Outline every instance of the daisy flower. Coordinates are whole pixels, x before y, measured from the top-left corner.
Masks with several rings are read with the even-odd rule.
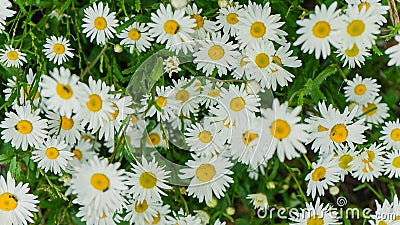
[[[5,64],[5,66],[10,67],[16,67],[18,68],[27,62],[25,56],[27,55],[26,54],[21,52],[17,49],[15,49],[11,46],[5,45],[5,51],[4,49],[0,49],[0,62]],[[1,17],[0,20],[1,22]]]
[[[238,29],[237,30],[237,25],[239,21],[239,17],[243,16],[244,11],[241,4],[235,3],[226,7],[222,8],[219,9],[218,15],[216,18],[217,22],[216,20],[217,25],[216,30],[222,30],[224,34],[228,34],[233,37],[237,35]]]
[[[198,70],[202,69],[206,76],[210,76],[213,72],[216,67],[220,77],[227,75],[228,69],[229,71],[234,64],[235,59],[239,54],[236,50],[238,46],[237,44],[233,44],[233,42],[229,42],[229,36],[225,34],[223,35],[219,32],[217,33],[212,33],[210,37],[200,42],[201,48],[193,54],[194,58],[193,62],[197,65],[196,69]]]
[[[362,152],[357,156],[353,162],[351,162],[353,169],[352,176],[357,179],[364,183],[365,181],[369,182],[373,182],[374,178],[377,178],[382,175],[384,159],[383,155],[386,154],[385,147],[379,144],[374,143],[367,148],[364,148]]]
[[[66,172],[73,174],[75,171],[75,167],[79,167],[82,165],[81,164],[85,163],[89,160],[94,158],[97,154],[93,149],[92,144],[87,140],[80,139],[74,147],[72,147],[71,151],[72,155],[73,153],[72,160],[67,163],[69,163],[67,169],[66,167]]]
[[[368,12],[364,6],[360,11],[357,6],[349,6],[347,9],[347,13],[342,16],[343,21],[343,25],[340,26],[339,34],[338,35],[341,39],[340,41],[343,46],[347,48],[353,48],[354,44],[358,45],[363,44],[368,48],[372,47],[373,44],[375,44],[376,35],[380,33],[379,27],[376,23],[377,19],[376,20],[377,15],[373,14],[368,9]]]
[[[336,211],[337,209],[328,204],[324,206],[324,204],[320,202],[320,198],[317,198],[316,203],[315,201],[315,206],[310,203],[304,203],[306,204],[306,208],[305,209],[301,209],[301,212],[296,211],[288,218],[294,222],[289,224],[291,225],[315,224],[327,225],[336,224],[342,224],[338,221],[339,215],[340,214]]]
[[[93,134],[87,133],[83,133],[81,136],[81,140],[88,141],[91,145],[94,150],[98,152],[100,150],[101,144],[96,138]]]
[[[168,74],[171,79],[172,74],[175,73],[177,73],[182,70],[181,69],[179,66],[180,64],[179,58],[178,58],[175,56],[169,56],[168,58],[163,61],[164,69],[164,71],[168,73]]]
[[[28,193],[29,191],[28,183],[23,183],[21,182],[16,185],[15,180],[11,176],[11,174],[8,170],[7,177],[0,176],[0,218],[2,218],[0,222],[1,225],[13,225],[22,224],[27,225],[29,221],[29,223],[34,223],[33,216],[32,212],[36,212],[38,211],[36,207],[39,202],[37,199],[37,196]]]
[[[192,156],[194,160],[190,160],[185,164],[190,168],[184,168],[180,170],[181,175],[179,175],[181,179],[191,179],[190,184],[187,190],[189,196],[193,196],[199,199],[199,202],[202,203],[203,201],[208,202],[211,200],[213,195],[214,195],[219,199],[225,195],[226,188],[227,188],[231,185],[228,183],[233,183],[233,179],[228,175],[232,175],[233,173],[229,168],[234,165],[227,159],[221,156],[219,157],[205,157],[199,158],[193,154]]]
[[[204,105],[207,108],[214,105],[218,102],[217,100],[221,95],[221,88],[223,84],[222,82],[213,82],[209,80],[206,80],[206,82],[204,86],[202,86],[201,94],[202,98],[201,102],[200,100],[200,105]]]
[[[390,7],[389,6],[385,6],[381,4],[380,0],[346,0],[347,3],[352,5],[357,6],[360,11],[364,8],[372,14],[376,16],[376,23],[381,26],[385,23],[387,22],[385,16],[387,13]]]
[[[214,224],[215,225],[226,225],[226,222],[221,222],[219,221],[221,220],[217,219]]]
[[[388,63],[386,64],[389,66],[394,66],[392,65],[399,66],[400,66],[400,44],[396,44],[388,48],[385,52],[389,57],[390,59]],[[395,40],[398,42],[396,43],[400,43],[400,35],[396,35],[395,38]]]
[[[175,100],[177,100],[179,104],[179,108],[177,113],[185,116],[189,116],[189,112],[195,114],[198,110],[198,106],[199,98],[197,98],[199,92],[197,91],[198,87],[196,85],[196,80],[194,79],[188,79],[183,77],[177,81],[173,80],[172,79],[173,84],[172,85],[174,88],[173,92],[175,95]]]
[[[201,219],[195,216],[190,215],[192,214],[187,214],[183,211],[182,207],[178,212],[179,213],[173,212],[174,219],[173,217],[170,221],[170,224],[181,225],[201,224]]]
[[[47,127],[47,119],[42,119],[39,115],[39,109],[32,112],[31,106],[28,104],[24,106],[15,106],[15,112],[5,112],[6,117],[4,121],[1,122],[0,127],[4,129],[1,133],[2,137],[1,138],[6,142],[10,142],[13,147],[17,149],[21,147],[24,152],[29,147],[34,147],[39,145],[47,135],[47,131],[45,130]]]
[[[141,100],[142,105],[145,106],[140,110],[147,113],[145,115],[150,117],[156,114],[157,118],[157,121],[166,121],[173,117],[177,116],[175,114],[179,107],[179,103],[174,97],[174,91],[171,87],[167,86],[168,87],[162,86],[156,86],[156,96],[151,100],[151,95],[147,94]]]
[[[337,46],[338,40],[339,29],[341,26],[341,18],[339,15],[340,11],[336,9],[337,7],[337,2],[333,2],[327,9],[326,5],[322,4],[321,7],[317,5],[315,8],[315,14],[310,14],[309,19],[298,20],[296,23],[302,27],[295,32],[301,35],[293,44],[296,46],[302,44],[301,49],[304,52],[312,53],[315,52],[315,58],[319,59],[321,55],[323,59],[327,58],[331,53],[331,46],[329,45]]]
[[[194,2],[192,6],[190,5],[186,6],[186,13],[193,19],[195,19],[196,26],[194,27],[194,31],[191,35],[197,40],[202,40],[207,37],[207,33],[214,33],[216,28],[215,22],[207,19],[208,18],[201,16],[202,10],[203,9],[199,9],[195,3]]]
[[[5,19],[6,21],[7,17],[13,17],[16,12],[16,11],[9,9],[8,8],[12,6],[11,2],[7,0],[0,0],[0,4],[2,7],[2,9],[0,13],[0,32],[1,34],[4,29],[5,31],[5,29],[4,25],[6,24]]]
[[[157,124],[155,128],[147,133],[145,134],[147,134],[145,138],[146,143],[146,147],[152,148],[159,147],[166,147],[166,141],[168,140],[164,140],[164,135],[162,131],[161,130],[161,124]]]
[[[264,193],[258,193],[254,194],[251,194],[247,195],[246,199],[249,199],[251,204],[253,205],[254,209],[264,209],[264,210],[268,209],[268,199],[266,194]]]
[[[249,67],[246,66],[249,62],[248,56],[244,55],[243,51],[242,53],[238,55],[235,59],[235,61],[232,70],[233,70],[232,77],[239,80],[243,78],[245,75],[249,73]]]
[[[186,138],[185,139],[186,143],[190,146],[190,151],[194,152],[198,156],[208,156],[217,155],[225,149],[224,145],[228,138],[221,131],[220,125],[219,127],[217,123],[213,123],[210,119],[205,119],[202,124],[198,123],[192,124],[191,127],[187,128],[185,134]]]
[[[355,78],[352,80],[347,80],[347,86],[344,87],[346,99],[347,103],[353,101],[363,106],[368,104],[368,103],[373,101],[379,94],[379,88],[382,87],[378,84],[376,79],[368,78],[364,78],[356,74]]]
[[[387,174],[389,178],[399,178],[400,176],[400,150],[395,150],[388,152],[385,156],[383,170],[384,168],[385,174],[386,176]]]
[[[19,97],[18,99],[18,94],[12,104],[12,109],[16,105],[24,105],[28,103],[28,102],[34,106],[36,107],[39,105],[40,101],[40,93],[41,89],[37,83],[36,81],[37,79],[36,75],[30,67],[29,70],[28,74],[25,74],[26,80],[26,85],[24,84],[21,85],[17,85],[17,79],[14,75],[10,80],[9,78],[6,86],[8,87],[4,90],[5,95],[5,99],[7,102],[16,89],[20,86],[20,90]],[[20,79],[18,83],[22,83]]]
[[[117,214],[116,214],[115,210],[110,212],[104,211],[99,215],[93,213],[91,206],[83,206],[85,207],[80,207],[78,213],[75,215],[78,217],[87,225],[117,225],[123,219]]]
[[[221,93],[219,98],[220,104],[210,109],[210,112],[215,115],[219,120],[224,121],[225,124],[230,124],[232,125],[241,123],[246,124],[251,116],[256,112],[259,112],[259,108],[260,104],[258,95],[252,95],[248,94],[245,90],[245,84],[241,84],[240,86],[236,85],[230,85],[228,90],[224,88],[221,89]]]
[[[271,7],[268,1],[264,6],[254,3],[249,2],[239,17],[239,21],[236,27],[241,50],[250,44],[269,40],[272,41],[278,40],[280,36],[285,36],[288,34],[280,29],[280,27],[283,26],[284,22],[279,22],[280,18],[280,15],[271,15]]]
[[[61,175],[66,168],[69,161],[73,159],[71,157],[75,155],[69,151],[68,146],[64,141],[60,141],[59,139],[53,138],[48,137],[44,142],[44,143],[37,147],[35,151],[32,152],[32,156],[31,158],[34,162],[38,162],[38,167],[42,169],[47,173],[48,171],[52,172],[57,175]]]
[[[53,111],[48,111],[47,110],[46,115],[49,120],[48,119],[49,136],[53,135],[58,136],[58,139],[63,140],[69,145],[74,145],[81,137],[81,133],[83,132],[83,128],[81,125],[80,121],[76,119],[77,115],[75,115],[70,118],[66,117],[67,116],[62,116],[58,113],[52,112]]]
[[[98,3],[94,3],[90,6],[84,9],[85,16],[82,27],[84,28],[82,32],[86,34],[86,37],[90,38],[91,43],[96,37],[96,42],[99,46],[99,44],[105,44],[107,39],[113,38],[116,32],[115,28],[118,24],[118,20],[115,19],[115,12],[110,12],[110,8],[109,10],[108,4],[103,5],[103,1]]]
[[[73,57],[73,53],[71,52],[72,48],[68,47],[70,46],[69,40],[63,37],[63,36],[59,37],[51,36],[50,38],[46,38],[46,45],[45,43],[43,47],[44,47],[43,51],[48,59],[54,63],[60,65],[64,62],[68,61],[68,59]]]
[[[344,181],[345,177],[349,172],[353,171],[353,166],[352,162],[355,160],[358,155],[358,153],[355,148],[349,148],[346,144],[346,146],[336,149],[335,153],[336,153],[334,157],[338,160],[335,160],[338,164],[339,171],[338,172],[341,181]]]
[[[121,45],[125,45],[129,47],[130,51],[130,53],[132,53],[135,48],[139,53],[144,52],[151,47],[151,41],[153,41],[153,39],[148,32],[149,28],[146,24],[141,23],[137,22],[132,22],[134,23],[124,29],[118,37],[122,39],[120,43]]]
[[[148,203],[155,201],[161,201],[161,195],[167,195],[162,189],[171,189],[172,187],[166,184],[168,179],[170,178],[170,171],[166,171],[164,166],[159,166],[153,157],[152,161],[147,161],[142,155],[142,161],[132,165],[131,171],[134,173],[126,172],[129,178],[127,184],[132,186],[128,191],[132,196],[138,203],[142,203],[147,200]]]
[[[307,139],[308,135],[307,132],[308,125],[299,123],[301,119],[298,115],[301,111],[301,107],[297,107],[289,111],[287,102],[280,104],[278,99],[273,99],[272,108],[269,108],[261,112],[265,119],[264,126],[266,129],[262,130],[265,132],[267,142],[268,144],[266,157],[267,159],[272,158],[276,150],[280,162],[283,162],[286,158],[290,160],[300,156],[300,153],[306,153],[307,151],[302,142]]]
[[[343,67],[344,66],[348,65],[349,68],[355,68],[357,64],[358,68],[361,68],[363,64],[364,66],[365,58],[371,55],[368,51],[368,49],[361,43],[355,43],[354,42],[353,47],[349,48],[339,45],[338,49],[336,52],[340,58],[340,59],[343,63]]]
[[[126,184],[125,170],[118,170],[120,163],[109,164],[107,158],[101,159],[95,157],[89,160],[88,163],[83,164],[79,167],[76,167],[71,182],[72,194],[76,194],[77,198],[73,202],[87,207],[91,210],[87,210],[94,216],[100,217],[105,213],[112,212],[121,209],[125,206],[125,201],[122,192],[126,191],[128,188]]]
[[[81,111],[77,115],[77,120],[82,120],[82,126],[88,125],[87,129],[92,131],[93,134],[98,131],[100,127],[104,127],[105,122],[111,119],[112,115],[111,113],[114,113],[111,100],[112,96],[108,94],[110,90],[110,86],[107,86],[105,82],[100,80],[96,81],[90,76],[88,82],[88,87],[86,84],[82,84],[82,94],[78,97],[78,101],[80,104]]]
[[[127,205],[126,210],[127,208],[127,213],[123,220],[127,221],[131,224],[140,225],[144,225],[148,224],[148,221],[150,221],[157,216],[156,205],[158,205],[154,202],[144,200],[141,202],[137,200],[132,201],[131,199],[130,204]]]
[[[166,48],[173,51],[177,53],[182,49],[185,54],[193,43],[190,35],[195,31],[193,28],[196,27],[195,19],[190,18],[189,16],[185,16],[185,9],[179,9],[173,12],[170,4],[168,4],[166,8],[162,3],[156,13],[151,13],[151,20],[154,22],[147,25],[151,27],[149,31],[152,37],[157,37],[156,42],[162,44],[166,43]],[[188,42],[189,46],[181,45]]]
[[[150,224],[155,225],[157,224],[162,225],[168,224],[170,222],[166,219],[169,219],[170,217],[168,214],[171,212],[170,207],[171,206],[167,205],[156,204],[153,209],[156,211],[156,216],[151,216],[153,217],[149,220],[145,220],[145,224],[148,225]]]
[[[326,188],[327,190],[329,186],[333,186],[337,181],[338,183],[340,179],[338,175],[339,168],[336,159],[330,156],[325,159],[320,158],[319,162],[312,162],[312,170],[305,178],[306,181],[308,181],[307,191],[307,195],[312,197],[314,200],[318,191],[318,196],[324,196]]]
[[[377,202],[379,201],[375,200],[376,206],[375,214],[370,216],[371,218],[368,222],[372,225],[393,224],[391,223],[396,214],[394,212],[393,214],[392,204],[386,198],[382,204],[382,205]]]
[[[381,103],[382,97],[377,97],[372,101],[368,103],[364,106],[359,107],[358,115],[362,118],[366,118],[366,122],[372,123],[375,124],[380,124],[384,122],[387,117],[389,117],[389,116],[388,112],[389,108],[386,103]]]
[[[381,139],[386,147],[386,149],[396,149],[394,150],[400,149],[400,122],[398,118],[397,119],[396,121],[393,121],[385,122],[384,128],[383,126],[381,133],[383,134],[383,136],[379,138]]]
[[[272,58],[272,62],[276,64],[281,67],[287,67],[296,68],[302,66],[302,64],[301,60],[299,60],[297,56],[292,56],[293,52],[293,50],[290,50],[290,43],[286,42],[278,48]]]
[[[50,76],[46,75],[42,75],[40,85],[42,88],[41,94],[43,98],[44,103],[48,109],[53,110],[60,113],[61,116],[65,116],[71,118],[73,112],[80,112],[81,107],[78,98],[82,96],[82,88],[78,75],[72,74],[68,68],[61,67],[59,69],[54,67],[54,71],[50,71]]]

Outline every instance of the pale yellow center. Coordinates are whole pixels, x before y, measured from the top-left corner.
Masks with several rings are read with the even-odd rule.
[[[156,100],[156,104],[159,108],[163,108],[167,103],[167,98],[166,98],[162,96],[158,97]]]
[[[346,154],[342,156],[341,156],[339,160],[339,165],[342,169],[347,170],[350,168],[349,164],[353,159],[354,158],[350,155]]]
[[[359,49],[357,45],[355,43],[351,49],[346,49],[345,52],[347,56],[352,58],[356,57],[359,53]]]
[[[394,158],[392,162],[393,167],[399,169],[400,167],[400,156],[398,156]]]
[[[223,47],[222,47],[218,45],[213,45],[215,46],[211,46],[208,51],[208,55],[211,59],[215,60],[219,60],[219,59],[223,58],[225,52],[224,51]]]
[[[78,160],[82,160],[81,159],[83,155],[82,152],[78,149],[75,149],[71,152],[74,154],[74,158],[75,156]]]
[[[236,111],[234,112],[238,112],[244,109],[245,107],[245,100],[241,97],[236,97],[231,100],[230,105],[231,110]]]
[[[370,103],[368,103],[367,106],[363,106],[362,110],[364,114],[365,112],[366,114],[364,115],[368,116],[372,116],[377,112],[377,108],[376,104]]]
[[[348,34],[353,37],[357,37],[363,34],[365,30],[365,25],[363,21],[361,20],[354,20],[348,24],[347,29]]]
[[[220,96],[220,90],[218,89],[213,89],[215,90],[211,90],[208,92],[208,96],[215,98],[219,96]]]
[[[141,174],[139,178],[139,182],[142,187],[146,189],[151,189],[155,187],[157,182],[157,178],[156,178],[155,174],[154,174],[150,172],[145,172]]]
[[[145,212],[148,208],[148,204],[146,200],[143,200],[143,202],[139,204],[138,202],[135,206],[135,211],[139,213],[141,213]]]
[[[188,91],[186,90],[179,90],[176,95],[176,100],[180,101],[181,103],[182,104],[186,102],[190,97],[190,95]]]
[[[261,53],[257,55],[255,59],[255,63],[259,68],[263,68],[267,67],[270,63],[269,57],[268,55],[264,53]]]
[[[198,136],[198,138],[201,142],[206,143],[207,143],[211,142],[213,138],[211,132],[207,131],[208,130],[204,130],[200,132]]]
[[[198,167],[196,171],[196,176],[199,180],[203,182],[207,182],[211,180],[215,176],[216,172],[216,170],[214,166],[210,164],[202,164]]]
[[[318,215],[314,215],[316,216],[313,216],[309,218],[308,217],[307,224],[308,225],[324,225],[324,220],[320,217]]]

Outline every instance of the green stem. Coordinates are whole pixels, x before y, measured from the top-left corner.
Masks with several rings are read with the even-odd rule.
[[[294,173],[293,173],[291,169],[287,164],[283,163],[285,167],[291,175],[293,178],[296,184],[297,185],[300,192],[301,197],[302,197],[305,202],[308,202],[308,200],[302,189],[302,188],[297,178]]]
[[[379,200],[383,202],[384,200],[384,199],[372,186],[368,183],[366,183],[366,185],[379,199]]]

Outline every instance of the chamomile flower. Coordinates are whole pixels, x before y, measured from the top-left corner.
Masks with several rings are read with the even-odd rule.
[[[262,110],[262,114],[265,119],[264,130],[268,144],[266,158],[268,159],[272,157],[276,151],[280,161],[283,162],[286,158],[290,160],[299,156],[299,153],[306,153],[307,151],[302,142],[307,139],[308,135],[306,131],[309,125],[299,123],[301,119],[298,115],[301,111],[301,107],[297,107],[289,111],[287,102],[280,104],[278,99],[273,99],[272,108],[267,108],[266,110]]]
[[[353,101],[363,106],[374,100],[379,94],[379,88],[382,87],[378,84],[376,79],[368,78],[364,78],[357,74],[353,80],[347,80],[347,86],[344,87],[346,99],[348,103],[349,102]]]
[[[190,214],[185,213],[182,208],[177,212],[179,213],[173,212],[173,214],[174,218],[171,218],[170,223],[170,224],[181,225],[190,225],[194,224],[196,225],[201,224],[201,222],[200,218],[197,217]]]
[[[64,140],[67,144],[72,145],[73,145],[79,140],[81,136],[81,132],[83,132],[83,128],[81,125],[80,121],[76,119],[77,116],[75,115],[70,118],[61,115],[52,111],[47,111],[46,116],[47,114],[48,120],[49,136],[56,135],[57,135],[59,139]]]
[[[219,99],[219,98],[221,94],[221,88],[223,84],[222,82],[213,82],[209,80],[206,80],[206,82],[204,86],[202,86],[201,94],[203,95],[202,99],[200,103],[200,105],[204,105],[207,108],[214,105],[218,102],[217,99]]]
[[[79,218],[87,225],[117,225],[122,218],[117,214],[115,210],[111,211],[104,211],[99,215],[95,213],[93,213],[93,209],[90,205],[88,206],[84,206],[79,208],[79,212],[75,215]]]
[[[279,29],[283,26],[284,22],[279,22],[281,16],[277,14],[271,16],[271,7],[268,1],[264,6],[254,3],[250,2],[239,16],[239,21],[237,25],[237,32],[240,45],[241,50],[242,49],[251,44],[254,43],[266,41],[268,40],[273,41],[277,40],[281,37],[287,35],[287,33]]]
[[[157,201],[161,201],[161,195],[167,195],[162,189],[171,189],[171,186],[166,184],[170,176],[170,171],[166,171],[165,168],[158,165],[158,164],[153,157],[153,161],[147,161],[146,158],[142,157],[142,161],[132,165],[132,169],[131,170],[133,173],[128,172],[129,180],[127,184],[132,186],[128,191],[134,199],[143,204],[144,201],[150,202]]]
[[[235,50],[238,46],[237,44],[233,44],[233,42],[229,42],[229,36],[225,34],[226,35],[222,35],[218,32],[216,33],[212,33],[210,37],[200,42],[201,46],[199,50],[193,54],[194,58],[193,62],[197,65],[196,69],[198,70],[202,69],[206,76],[210,76],[216,68],[220,77],[227,75],[228,70],[230,70],[234,64],[235,59],[239,53]]]
[[[373,144],[366,148],[364,148],[351,164],[352,164],[353,168],[352,176],[357,179],[364,183],[365,181],[370,182],[382,175],[384,159],[383,155],[386,154],[385,147],[380,144],[373,143]]]
[[[292,56],[293,52],[293,50],[290,50],[290,43],[284,43],[284,45],[281,45],[276,51],[273,57],[272,58],[272,62],[276,64],[281,67],[287,67],[296,68],[301,66],[302,64],[301,60],[299,60],[297,56]]]
[[[156,127],[147,133],[146,134],[145,140],[146,142],[146,147],[152,148],[161,147],[166,147],[166,141],[168,140],[164,140],[164,136],[162,131],[161,130],[161,125],[157,123]]]
[[[167,205],[156,204],[153,209],[156,211],[156,216],[151,216],[153,217],[149,220],[145,220],[145,224],[147,225],[151,224],[154,225],[158,224],[160,225],[164,225],[169,224],[170,221],[168,219],[171,217],[167,215],[171,212],[170,207],[171,206]]]
[[[333,185],[339,181],[338,170],[339,172],[338,164],[336,161],[337,159],[330,157],[325,158],[327,159],[321,159],[317,162],[312,163],[312,171],[306,176],[305,180],[308,181],[307,191],[307,195],[312,197],[314,200],[318,191],[318,196],[324,196],[325,191],[328,187]]]
[[[216,22],[218,25],[215,30],[222,30],[224,34],[228,34],[231,36],[236,36],[238,31],[237,26],[237,25],[239,21],[239,17],[243,16],[244,11],[241,4],[235,3],[224,8],[220,8],[218,13],[219,13],[217,17],[216,18]]]
[[[366,48],[370,48],[375,43],[376,35],[380,33],[379,26],[380,25],[376,24],[377,18],[376,20],[377,15],[372,14],[372,12],[368,10],[364,6],[360,11],[357,6],[348,6],[346,14],[342,16],[343,20],[343,23],[340,27],[340,31],[338,35],[341,39],[340,41],[343,46],[347,48],[353,48],[354,44],[364,44]]]
[[[392,204],[386,198],[382,204],[382,205],[377,202],[379,201],[375,200],[376,206],[375,214],[370,216],[371,218],[368,222],[372,225],[387,224],[391,224],[392,221],[395,216],[395,213],[393,213]]]
[[[360,11],[364,8],[372,14],[376,16],[376,23],[381,26],[385,23],[387,22],[385,16],[387,13],[390,7],[389,6],[385,6],[379,1],[381,0],[346,0],[347,3],[352,5],[357,6]]]
[[[50,38],[46,38],[46,45],[45,43],[43,47],[44,47],[43,51],[48,59],[54,63],[60,65],[64,62],[66,62],[71,58],[73,57],[73,53],[71,52],[72,48],[68,47],[70,46],[69,40],[65,38],[62,35],[61,37],[51,36]]]
[[[60,113],[61,116],[65,116],[69,118],[72,116],[72,112],[80,112],[81,107],[78,98],[82,96],[81,86],[77,75],[71,73],[68,68],[61,67],[59,69],[54,67],[54,71],[50,71],[50,75],[42,75],[40,85],[42,88],[41,94],[43,98],[44,103],[48,109],[53,110]]]
[[[96,44],[105,44],[107,39],[113,38],[116,32],[115,28],[118,24],[118,20],[115,19],[115,12],[110,12],[110,8],[109,10],[108,4],[103,5],[103,1],[98,3],[94,3],[89,7],[84,9],[85,16],[82,27],[84,28],[82,32],[86,34],[86,37],[90,38],[91,43],[96,37]]]
[[[190,18],[189,16],[185,16],[185,9],[180,9],[173,11],[171,6],[169,3],[166,7],[162,3],[156,13],[151,13],[151,20],[154,22],[147,25],[151,27],[149,31],[152,37],[156,37],[156,42],[162,44],[166,43],[166,48],[169,49],[173,48],[177,54],[181,50],[181,48],[186,55],[187,49],[191,47],[189,46],[182,47],[182,43],[189,43],[189,45],[192,45],[192,39],[190,35],[194,32],[194,27],[196,26],[195,19]]]
[[[184,78],[179,79],[178,81],[172,80],[174,89],[173,93],[175,94],[175,100],[177,100],[179,104],[179,108],[177,113],[181,114],[185,116],[189,116],[189,113],[194,113],[198,110],[198,106],[199,98],[197,98],[199,92],[197,92],[198,87],[196,85],[196,80],[194,79],[189,80],[189,79],[182,77]]]
[[[22,84],[20,87],[19,97],[18,99],[18,94],[14,101],[12,105],[12,109],[16,105],[24,105],[29,103],[36,107],[38,107],[40,102],[40,95],[41,87],[37,87],[39,86],[36,81],[37,79],[36,75],[31,68],[30,68],[28,73],[25,75],[26,79],[26,85]],[[17,88],[18,87],[17,83],[17,79],[14,75],[10,80],[9,78],[6,86],[8,87],[4,90],[5,95],[5,99],[6,101],[11,97],[13,93]],[[18,83],[22,83],[20,79]]]
[[[125,172],[123,169],[119,170],[120,164],[119,162],[113,164],[109,164],[107,159],[100,159],[96,157],[78,167],[75,167],[75,172],[71,180],[72,193],[78,197],[73,202],[85,206],[89,206],[91,214],[96,217],[101,217],[104,213],[113,212],[123,208],[125,204],[125,200],[121,193],[127,190]]]
[[[375,124],[379,124],[383,123],[385,119],[389,116],[388,112],[389,108],[386,103],[381,103],[382,97],[377,97],[372,101],[368,103],[364,106],[359,107],[358,115],[361,116],[362,114],[362,118],[366,118],[366,122],[372,123]]]
[[[27,225],[29,221],[29,223],[34,223],[33,218],[33,212],[38,212],[36,205],[40,202],[37,200],[37,196],[28,193],[29,191],[28,183],[24,183],[20,182],[17,186],[15,180],[11,176],[11,174],[8,170],[6,178],[0,175],[0,219],[1,217],[0,225],[18,225],[22,224]]]
[[[42,169],[47,173],[48,171],[52,172],[57,175],[61,175],[66,168],[69,161],[73,159],[71,157],[75,155],[69,151],[68,146],[65,142],[58,139],[49,137],[44,143],[37,147],[36,150],[32,152],[32,156],[31,158],[34,162],[38,162],[38,167]]]
[[[394,177],[395,178],[399,178],[400,176],[400,150],[394,150],[387,153],[384,160],[384,173],[390,178]]]
[[[45,130],[47,127],[47,119],[42,119],[39,115],[39,109],[32,112],[31,106],[28,104],[24,106],[15,106],[15,112],[5,112],[6,117],[4,121],[1,122],[0,127],[4,129],[1,133],[2,137],[1,138],[6,142],[10,142],[13,147],[17,149],[21,147],[24,152],[29,147],[34,147],[39,145],[47,135],[47,131]]]
[[[83,92],[78,98],[80,105],[81,111],[77,115],[77,119],[82,121],[82,126],[88,125],[87,129],[93,133],[97,132],[100,128],[104,126],[105,122],[111,119],[111,113],[114,113],[114,109],[112,107],[112,101],[111,103],[112,96],[109,94],[110,88],[105,82],[100,80],[96,81],[90,76],[88,82],[89,85],[82,85],[81,87]]]
[[[99,151],[101,146],[101,144],[96,138],[93,134],[89,133],[83,133],[81,136],[81,140],[84,140],[89,142],[94,150],[97,151]]]
[[[197,40],[202,40],[207,37],[207,33],[214,33],[216,28],[215,22],[207,19],[207,18],[201,15],[203,9],[199,9],[195,3],[191,4],[193,5],[188,5],[186,8],[186,13],[193,19],[195,19],[196,26],[194,27],[194,31],[191,35]]]
[[[400,66],[400,44],[397,44],[388,48],[385,52],[389,57],[390,59],[388,63],[386,64],[389,66],[394,66],[392,65],[399,66]],[[395,40],[399,43],[400,43],[400,35],[396,35],[395,38]]]
[[[391,121],[385,122],[385,124],[381,132],[383,135],[380,139],[386,147],[386,149],[392,149],[390,148],[396,149],[394,150],[400,149],[400,122],[398,118],[396,121]]]
[[[246,198],[247,200],[248,198],[253,205],[254,209],[264,209],[264,210],[268,209],[268,199],[266,194],[264,193],[257,193],[253,194],[249,194]]]
[[[352,162],[355,160],[358,155],[358,153],[355,148],[349,148],[346,144],[346,146],[336,149],[335,153],[336,153],[334,157],[337,158],[336,162],[338,163],[338,167],[339,169],[338,174],[340,178],[341,181],[344,181],[345,177],[349,172],[353,171],[353,166]]]
[[[5,29],[4,25],[6,24],[5,19],[6,21],[7,17],[12,17],[17,12],[8,8],[12,6],[12,5],[10,1],[8,0],[0,0],[0,4],[2,8],[1,12],[0,13],[0,35],[4,29],[5,31]]]
[[[315,53],[315,58],[319,59],[321,55],[323,59],[327,58],[331,52],[331,46],[329,45],[337,46],[339,40],[338,39],[339,29],[341,26],[341,20],[343,20],[339,16],[340,11],[336,9],[337,7],[337,2],[333,2],[327,9],[326,5],[322,4],[321,7],[317,5],[315,8],[315,14],[310,14],[309,19],[298,20],[297,23],[298,25],[303,26],[295,32],[301,35],[294,43],[295,46],[302,44],[301,48],[302,52]]]
[[[163,61],[164,69],[164,71],[168,73],[169,77],[171,77],[173,73],[177,73],[182,70],[181,69],[179,66],[180,64],[179,58],[175,56],[169,56],[168,58]]]
[[[194,152],[197,156],[208,156],[217,155],[225,149],[224,145],[228,137],[223,134],[220,127],[217,123],[213,123],[209,120],[205,120],[202,124],[199,123],[193,124],[188,128],[186,129],[185,138],[186,143],[190,146],[190,151]]]
[[[181,179],[191,179],[190,184],[187,190],[188,195],[198,198],[200,203],[204,201],[209,202],[212,198],[214,194],[218,199],[224,197],[226,189],[231,185],[228,183],[233,183],[233,179],[228,175],[232,175],[233,173],[229,168],[234,165],[229,160],[221,156],[217,157],[205,157],[199,158],[192,154],[193,160],[189,160],[186,164],[189,168],[184,168],[180,170],[181,175],[179,175]]]
[[[354,43],[352,47],[349,48],[342,45],[339,45],[338,49],[336,52],[340,58],[340,59],[343,63],[343,67],[344,66],[348,65],[349,68],[355,68],[357,64],[357,67],[361,68],[365,61],[365,57],[367,57],[371,55],[368,51],[364,44],[360,43]]]
[[[94,158],[97,154],[96,153],[92,148],[93,148],[89,141],[81,139],[77,143],[73,148],[72,146],[71,153],[73,154],[72,159],[69,163],[68,168],[67,166],[66,171],[72,175],[75,171],[75,167],[79,167],[82,165],[81,164],[85,163],[89,160]]]
[[[317,198],[316,203],[315,201],[315,206],[311,203],[306,203],[306,207],[305,209],[301,209],[301,212],[296,211],[288,218],[294,222],[289,224],[291,225],[315,224],[327,225],[336,224],[340,224],[342,223],[338,222],[339,214],[336,210],[336,208],[334,208],[330,205],[328,204],[324,206],[324,204],[320,202],[320,198]]]
[[[150,35],[148,31],[149,27],[142,23],[137,22],[133,22],[130,26],[124,29],[118,37],[122,39],[120,43],[122,45],[128,46],[131,54],[134,50],[135,48],[140,54],[140,52],[144,52],[151,47],[151,41],[153,41],[153,39]]]
[[[248,123],[248,118],[252,116],[255,112],[259,112],[259,108],[260,104],[258,95],[252,95],[248,94],[245,90],[245,84],[241,84],[240,86],[236,85],[230,85],[228,90],[224,88],[221,89],[221,94],[219,99],[220,103],[216,107],[212,107],[210,110],[211,113],[215,115],[218,119],[223,120],[225,124],[237,124],[241,123],[245,124]]]
[[[162,86],[156,86],[156,95],[151,103],[149,103],[150,99],[151,99],[151,95],[147,94],[142,98],[141,102],[144,107],[141,109],[141,113],[147,111],[146,116],[152,116],[156,113],[157,121],[164,121],[168,120],[172,117],[174,117],[176,112],[179,107],[179,103],[174,97],[174,91],[171,87],[167,86],[168,87]]]
[[[5,66],[10,67],[16,67],[18,68],[27,62],[25,57],[27,53],[23,53],[21,52],[17,49],[15,49],[11,46],[5,45],[5,51],[4,49],[0,49],[0,62],[5,64]]]
[[[147,201],[145,200],[141,201],[137,200],[133,201],[131,199],[130,204],[127,205],[126,210],[127,208],[127,213],[125,217],[124,216],[124,221],[127,221],[131,223],[129,224],[142,225],[146,225],[147,221],[151,221],[153,218],[157,216],[156,208],[155,207],[156,203],[151,201]]]
[[[226,222],[221,222],[219,221],[221,220],[217,219],[214,224],[215,225],[226,225]]]

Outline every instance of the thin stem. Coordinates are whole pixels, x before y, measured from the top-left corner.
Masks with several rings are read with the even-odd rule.
[[[293,173],[291,169],[287,164],[283,163],[285,167],[288,171],[290,173],[299,189],[301,197],[303,198],[305,202],[308,202],[308,200],[302,189],[302,188],[297,178],[294,173]]]

